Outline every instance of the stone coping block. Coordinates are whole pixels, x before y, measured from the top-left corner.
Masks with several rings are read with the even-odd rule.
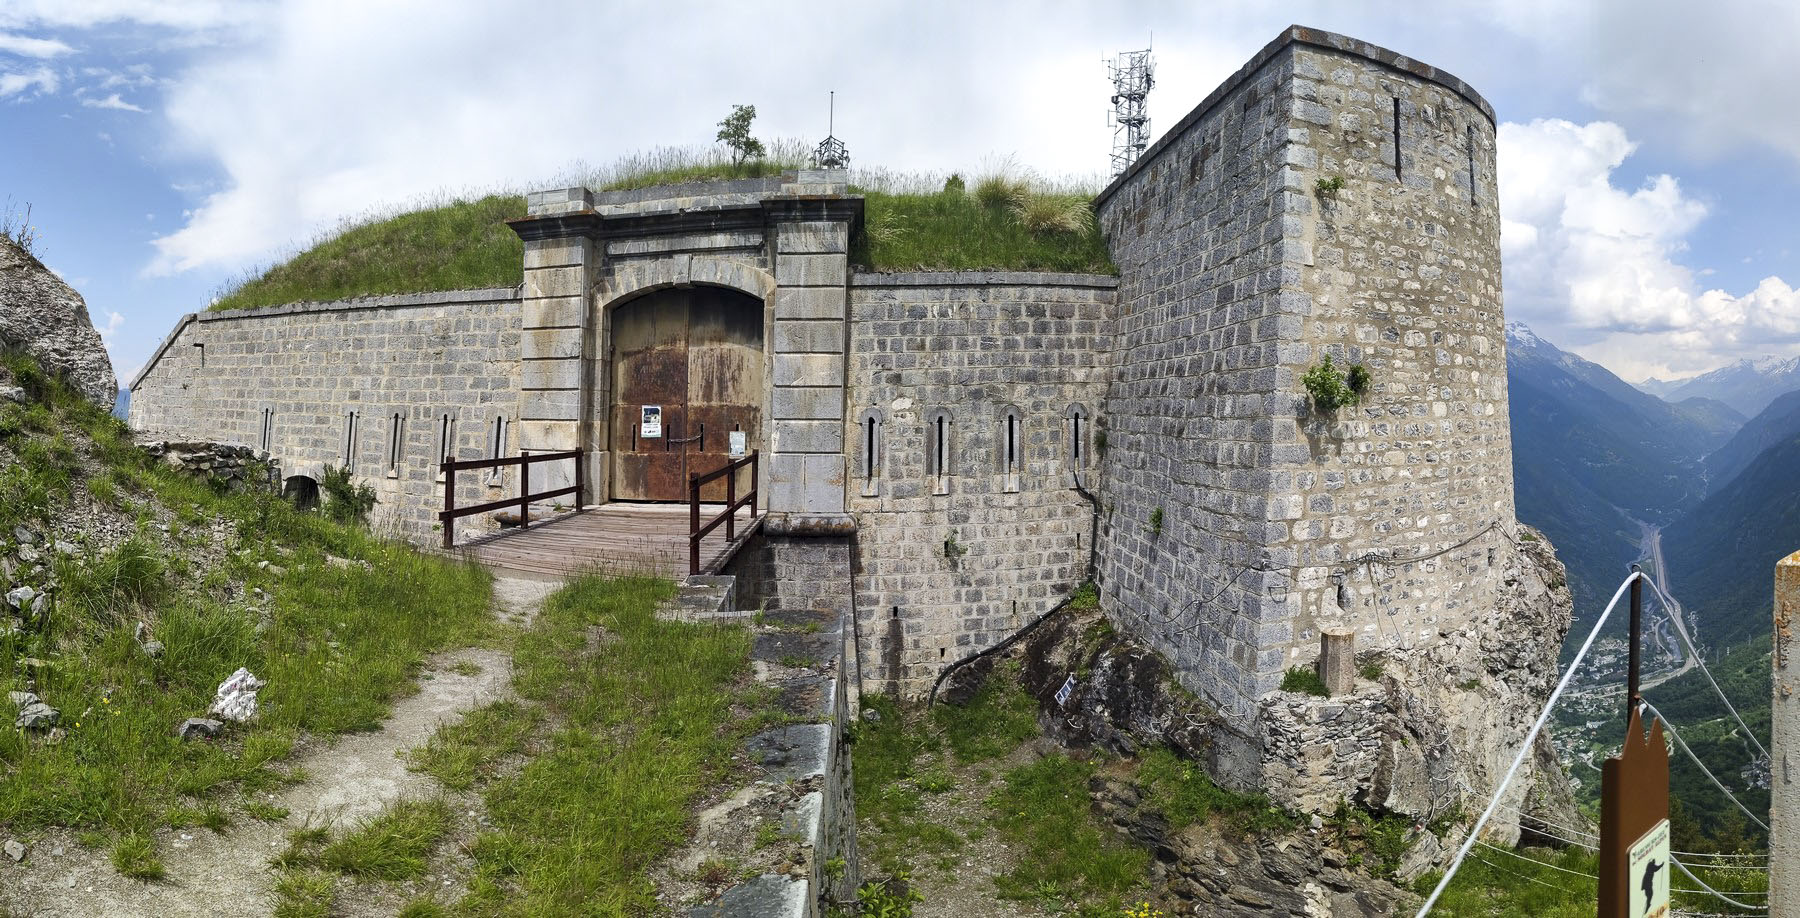
[[[810,885],[806,880],[774,874],[764,874],[728,890],[715,902],[693,908],[687,913],[692,918],[801,918],[807,914]]]
[[[1118,287],[1119,277],[1108,275],[1036,272],[958,271],[954,272],[853,272],[850,277],[850,285],[854,287],[927,287],[962,286],[1046,286],[1114,289]]]

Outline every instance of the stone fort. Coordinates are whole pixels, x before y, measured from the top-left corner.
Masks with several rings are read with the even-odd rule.
[[[835,602],[854,609],[860,678],[868,688],[920,694],[946,665],[1001,640],[1093,579],[1106,616],[1168,657],[1186,686],[1223,711],[1241,713],[1318,651],[1320,629],[1354,629],[1360,648],[1412,647],[1495,607],[1501,579],[1495,556],[1515,527],[1505,371],[1493,109],[1467,84],[1433,67],[1344,36],[1295,26],[1280,34],[1113,181],[1094,201],[1118,274],[863,272],[850,260],[864,210],[842,170],[599,193],[576,187],[534,193],[514,229],[525,242],[522,285],[185,315],[132,383],[131,423],[146,434],[235,442],[268,452],[293,479],[344,466],[378,490],[378,524],[430,543],[443,497],[439,461],[581,449],[588,502],[685,500],[685,474],[721,465],[735,446],[760,451],[761,559],[775,575],[772,602]],[[1310,400],[1301,377],[1328,357],[1371,373],[1360,404],[1326,413]],[[516,486],[512,474],[458,477],[460,504],[497,498]],[[645,436],[644,406],[658,406],[661,439]],[[574,462],[531,473],[569,484]]]

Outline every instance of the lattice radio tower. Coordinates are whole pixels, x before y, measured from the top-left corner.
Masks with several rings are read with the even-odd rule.
[[[1139,51],[1121,53],[1108,63],[1109,73],[1115,88],[1111,101],[1113,108],[1109,115],[1109,124],[1114,128],[1114,140],[1111,155],[1111,173],[1115,177],[1127,169],[1146,149],[1150,135],[1150,122],[1146,108],[1147,95],[1154,85],[1154,65],[1149,48]]]

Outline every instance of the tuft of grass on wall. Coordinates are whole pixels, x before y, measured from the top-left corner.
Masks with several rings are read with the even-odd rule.
[[[1080,193],[1030,192],[1007,186],[983,195],[984,182],[973,195],[951,190],[924,194],[865,191],[865,231],[852,252],[852,263],[877,271],[942,270],[999,270],[1105,274],[1117,274],[1091,208],[1089,196]]]

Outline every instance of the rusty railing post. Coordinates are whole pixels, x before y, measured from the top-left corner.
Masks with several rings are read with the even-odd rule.
[[[445,487],[444,500],[444,508],[446,515],[442,520],[443,538],[443,548],[448,550],[454,547],[454,515],[454,494],[455,470],[450,467],[451,459],[447,455],[441,464],[444,474]]]
[[[521,453],[520,506],[521,528],[527,528],[529,523],[529,508],[530,498],[529,475],[530,458],[522,449]]]
[[[735,540],[735,515],[737,500],[737,494],[735,481],[738,468],[731,468],[725,476],[727,485],[726,518],[726,536],[728,542]]]
[[[585,451],[578,449],[574,457],[576,497],[576,504],[575,508],[578,513],[585,507],[584,472],[584,459]]]
[[[750,462],[752,475],[751,490],[753,499],[750,504],[750,516],[754,519],[757,515],[757,501],[759,497],[759,450],[753,450],[750,457]]]
[[[699,496],[700,488],[697,475],[689,475],[690,493],[690,517],[689,560],[690,575],[698,575],[700,566],[699,559],[701,538],[699,534],[700,524]]]

